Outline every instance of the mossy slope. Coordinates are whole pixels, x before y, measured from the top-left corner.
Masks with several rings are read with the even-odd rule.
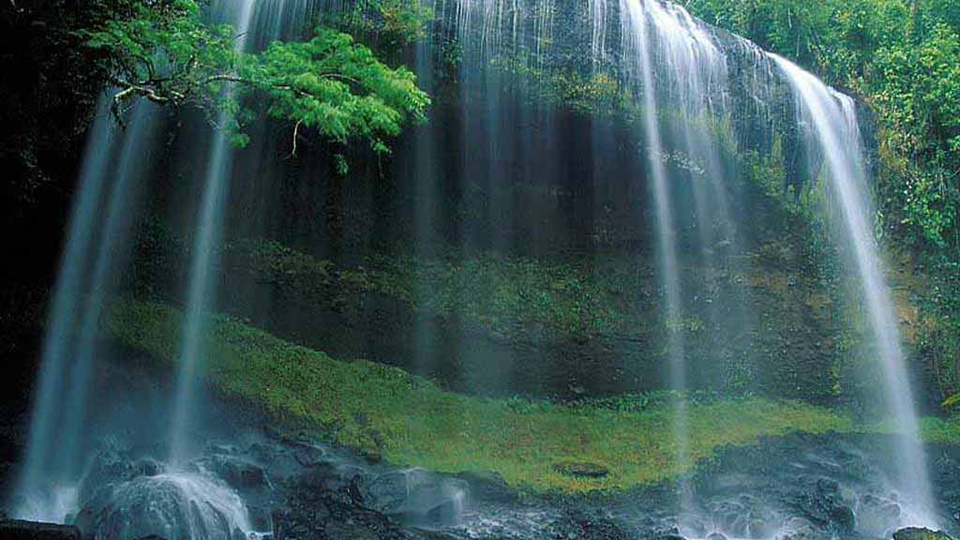
[[[671,431],[670,406],[656,406],[639,411],[593,406],[476,398],[447,392],[432,383],[395,368],[364,361],[338,361],[320,352],[297,346],[224,316],[211,321],[208,377],[222,391],[260,403],[279,420],[301,427],[307,426],[343,444],[376,453],[394,464],[420,466],[444,472],[496,471],[510,484],[540,491],[572,492],[622,489],[664,480],[681,472]],[[690,455],[694,460],[709,457],[721,445],[751,443],[761,436],[795,432],[852,431],[851,420],[829,410],[798,403],[750,399],[690,405]],[[182,315],[168,305],[128,301],[116,304],[107,323],[112,335],[124,344],[162,359],[175,358]],[[557,472],[556,464],[573,462],[596,464],[610,470],[604,478],[573,478]]]

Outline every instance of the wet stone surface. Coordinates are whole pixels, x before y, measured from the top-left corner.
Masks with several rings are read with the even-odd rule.
[[[351,453],[266,432],[230,445],[210,446],[202,456],[179,472],[151,459],[108,447],[95,459],[79,489],[80,509],[74,521],[85,538],[240,538],[256,530],[277,540],[418,539],[474,540],[487,539],[623,540],[630,539],[682,540],[689,539],[812,540],[842,538],[887,538],[910,524],[910,506],[888,487],[887,472],[878,464],[891,463],[877,449],[888,444],[877,437],[801,436],[762,440],[758,446],[726,449],[682,484],[687,494],[680,497],[678,485],[663,485],[612,495],[547,496],[516,492],[494,473],[447,475],[419,469],[397,469],[383,463],[372,465]],[[947,532],[954,532],[959,473],[940,473],[937,488]],[[960,470],[960,449],[930,447],[940,469]],[[948,538],[932,531],[909,530],[898,533],[897,540],[944,540]]]

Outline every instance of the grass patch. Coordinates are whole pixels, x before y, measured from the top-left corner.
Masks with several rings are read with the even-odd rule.
[[[600,404],[564,405],[538,401],[484,399],[447,392],[428,381],[398,369],[371,362],[335,360],[324,353],[298,346],[221,315],[211,320],[208,377],[220,390],[260,403],[280,421],[312,428],[341,444],[378,454],[393,464],[419,466],[443,472],[495,471],[511,485],[535,490],[571,493],[598,490],[620,490],[664,480],[685,472],[676,461],[669,404],[617,407]],[[853,432],[856,428],[848,417],[831,410],[795,402],[776,402],[752,398],[689,403],[690,456],[696,460],[710,457],[720,446],[752,443],[762,436],[775,436],[795,432]],[[108,322],[109,331],[124,344],[165,360],[176,357],[182,315],[168,305],[129,301],[115,304]],[[608,472],[603,475],[564,474],[570,464],[586,464]],[[940,427],[943,438],[954,428]]]

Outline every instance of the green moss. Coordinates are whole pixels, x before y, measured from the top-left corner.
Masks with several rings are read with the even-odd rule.
[[[511,337],[531,327],[544,326],[558,331],[590,337],[600,335],[636,335],[650,332],[656,319],[649,304],[641,301],[643,295],[653,294],[655,283],[651,269],[632,259],[580,263],[553,261],[549,263],[525,258],[502,259],[491,255],[459,260],[434,259],[422,260],[407,257],[381,258],[356,271],[341,272],[341,278],[363,291],[380,293],[408,302],[412,307],[439,316],[469,320],[494,333]]]
[[[920,424],[920,429],[924,440],[931,443],[947,444],[952,445],[960,445],[960,415],[947,418],[931,417],[922,418]]]
[[[483,399],[445,392],[430,382],[389,366],[363,361],[338,361],[320,352],[289,343],[221,315],[211,322],[208,377],[218,389],[260,404],[287,427],[306,428],[345,445],[376,454],[395,464],[420,466],[444,472],[497,471],[509,484],[537,490],[568,492],[622,489],[663,480],[684,472],[674,458],[677,453],[671,433],[671,407],[653,403],[648,407],[616,407],[593,404],[561,405],[545,402]],[[851,431],[851,420],[828,410],[798,403],[745,399],[690,404],[690,455],[695,459],[707,458],[722,445],[750,443],[765,435],[781,435],[790,432]],[[107,323],[112,335],[126,345],[164,359],[175,358],[181,314],[167,305],[129,301],[116,304]],[[566,463],[600,464],[610,473],[602,477],[581,477],[562,474]]]
[[[318,259],[271,241],[248,240],[231,243],[226,251],[228,264],[233,268],[254,274],[258,280],[290,287],[299,294],[345,309],[355,308],[363,303],[365,295],[380,294],[406,304],[411,308],[434,316],[467,321],[497,334],[512,337],[532,327],[543,326],[562,332],[590,337],[601,335],[641,335],[652,331],[656,318],[649,303],[642,300],[654,294],[655,282],[650,265],[634,258],[627,258],[585,262],[541,261],[525,258],[506,259],[488,255],[466,258],[448,257],[422,259],[406,256],[375,256],[354,267],[338,267],[329,261]],[[691,319],[681,322],[684,326],[703,324]]]

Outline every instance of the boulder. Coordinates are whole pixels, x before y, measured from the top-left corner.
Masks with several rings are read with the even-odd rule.
[[[4,520],[0,522],[0,540],[80,540],[81,536],[80,531],[76,527],[16,520]]]
[[[509,486],[500,474],[493,472],[474,471],[462,473],[456,476],[468,485],[471,501],[486,503],[508,504],[515,504],[519,498],[517,490]]]
[[[369,506],[405,524],[423,527],[441,527],[455,525],[459,522],[467,496],[468,484],[463,480],[419,469],[411,469],[386,473],[372,480],[364,489],[364,498]]]
[[[142,476],[118,485],[81,509],[75,522],[85,536],[105,540],[119,540],[156,536],[171,540],[202,539],[243,539],[250,528],[247,510],[237,494],[227,486],[215,479],[197,474],[163,474],[150,477]]]
[[[286,499],[273,513],[274,536],[276,540],[406,540],[410,537],[401,527],[384,514],[364,507],[344,490],[332,491],[321,489],[314,483],[302,482],[288,489]]]
[[[856,523],[854,512],[844,499],[838,482],[825,478],[801,478],[799,484],[800,491],[793,501],[795,508],[801,516],[820,527],[840,533],[852,533]]]
[[[636,536],[608,517],[596,512],[570,508],[563,517],[552,524],[553,537],[558,539],[581,540],[625,540],[637,538]],[[650,540],[675,540],[667,535],[657,535]],[[677,540],[686,540],[679,537]]]
[[[605,466],[593,463],[583,462],[562,462],[553,465],[553,469],[561,475],[577,478],[594,479],[604,478],[609,475],[610,471]]]
[[[201,468],[207,469],[219,477],[230,486],[240,490],[253,490],[267,487],[267,477],[265,471],[259,466],[249,461],[239,457],[218,454],[204,459],[200,463]]]

